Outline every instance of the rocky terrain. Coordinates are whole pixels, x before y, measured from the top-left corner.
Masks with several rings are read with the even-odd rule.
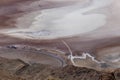
[[[49,65],[41,64],[33,64],[31,65],[27,64],[20,60],[11,60],[3,58],[0,58],[0,80],[120,80],[120,69],[116,69],[115,71],[111,72],[98,71],[91,69],[85,68],[75,67],[71,65],[68,65],[64,67],[54,67]]]

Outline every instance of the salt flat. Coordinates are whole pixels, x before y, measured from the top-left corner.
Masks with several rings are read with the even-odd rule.
[[[75,63],[80,67],[84,64],[85,67],[90,67],[96,64],[96,68],[108,68],[113,69],[118,68],[120,67],[119,63],[120,61],[119,57],[120,53],[119,49],[120,43],[119,44],[120,38],[120,27],[119,20],[120,22],[119,0],[73,0],[69,1],[65,0],[60,1],[56,0],[40,0],[42,1],[36,0],[34,1],[32,0],[29,1],[17,2],[1,5],[0,14],[0,44],[1,46],[14,45],[18,44],[22,46],[22,45],[33,46],[40,48],[46,48],[51,50],[52,49],[64,52],[65,54],[59,56],[61,56],[68,60],[68,64],[72,64],[69,61],[68,57],[70,53],[67,48],[62,42],[63,39],[70,47],[73,53],[73,56],[77,56],[82,57],[83,53],[89,53],[89,57],[88,54],[85,59],[75,59]],[[102,64],[97,64],[91,59],[93,58],[98,61],[103,62],[105,62]],[[87,63],[91,63],[92,64],[87,64]],[[104,66],[107,65],[107,67]]]

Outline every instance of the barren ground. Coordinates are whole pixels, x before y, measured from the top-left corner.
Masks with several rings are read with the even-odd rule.
[[[32,21],[35,19],[33,19],[38,13],[36,12],[48,9],[57,8],[65,6],[73,5],[77,2],[84,2],[81,0],[73,0],[69,1],[65,0],[61,1],[51,0],[0,0],[0,56],[5,58],[0,58],[0,80],[33,80],[73,80],[73,79],[77,80],[81,79],[86,80],[119,80],[120,78],[120,71],[116,68],[120,68],[120,31],[120,23],[119,25],[120,18],[119,11],[120,7],[119,4],[120,0],[113,0],[112,4],[109,6],[101,8],[98,10],[94,10],[87,13],[85,14],[94,13],[99,13],[107,15],[107,23],[101,27],[88,33],[67,37],[58,38],[54,39],[44,39],[46,40],[41,39],[27,38],[16,35],[15,36],[7,34],[7,30],[8,32],[14,29],[18,30],[22,28],[26,29],[26,27],[30,26]],[[68,58],[69,52],[67,48],[62,42],[62,40],[63,40],[68,43],[68,44],[71,48],[73,55],[77,55],[81,56],[83,52],[91,53],[89,54],[94,57],[95,57],[95,59],[99,61],[104,60],[108,64],[101,64],[101,66],[100,66],[93,62],[91,58],[89,57],[88,57],[84,60],[75,60],[75,62],[81,66],[77,67],[73,67],[72,64]],[[63,67],[63,66],[67,64],[67,66]],[[80,68],[82,67],[87,67],[85,68]],[[107,70],[109,72],[104,72]],[[59,69],[56,67],[60,67]],[[55,67],[54,69],[52,68]],[[88,69],[91,68],[93,69]],[[100,71],[103,70],[105,71]]]

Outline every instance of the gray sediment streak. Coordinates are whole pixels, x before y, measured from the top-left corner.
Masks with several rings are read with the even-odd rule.
[[[46,64],[59,67],[62,67],[66,65],[66,63],[60,56],[53,53],[51,52],[53,51],[49,52],[49,50],[45,50],[45,49],[38,50],[34,48],[32,48],[29,46],[28,50],[26,46],[21,46],[20,44],[18,48],[17,46],[19,45],[15,46],[17,45],[13,46],[15,45],[9,45],[5,47],[1,46],[3,47],[0,47],[0,56],[5,58],[12,59],[19,59],[29,64],[34,63],[39,63]]]

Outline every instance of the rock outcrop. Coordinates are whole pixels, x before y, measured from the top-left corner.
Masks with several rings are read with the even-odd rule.
[[[35,64],[29,65],[20,60],[11,60],[3,58],[0,58],[0,80],[120,80],[120,69],[116,69],[115,71],[111,72],[96,71],[96,70],[85,68],[75,67],[71,65],[70,65],[63,67],[53,67],[48,65],[40,64]]]

